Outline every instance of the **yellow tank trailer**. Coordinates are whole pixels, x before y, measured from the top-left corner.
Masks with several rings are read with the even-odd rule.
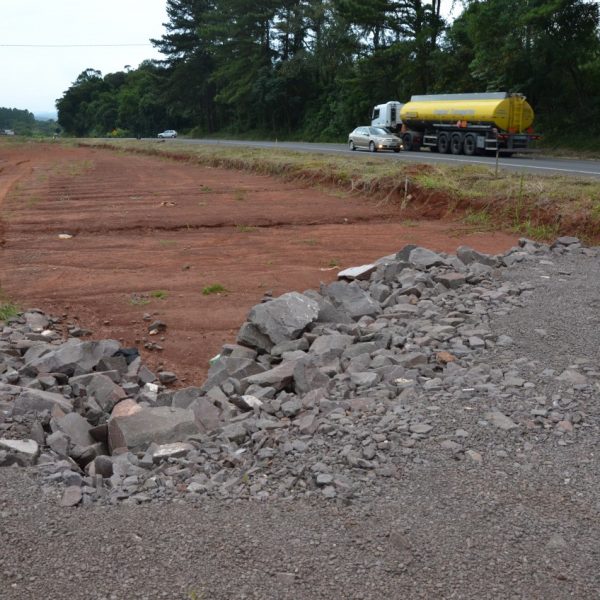
[[[399,118],[395,123],[389,123],[390,129],[396,126],[402,137],[404,149],[417,150],[424,146],[435,152],[472,155],[496,152],[498,149],[504,156],[528,148],[531,141],[538,138],[531,128],[534,118],[533,110],[522,94],[494,93],[430,95],[414,96],[405,104],[397,103]]]

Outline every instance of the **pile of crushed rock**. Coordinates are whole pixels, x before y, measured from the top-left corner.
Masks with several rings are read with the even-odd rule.
[[[572,365],[558,372],[548,368],[539,376],[568,390],[555,398],[546,398],[521,371],[532,366],[522,359],[503,365],[488,361],[491,352],[512,346],[513,339],[490,328],[490,320],[521,306],[533,289],[531,283],[515,283],[505,276],[516,263],[548,263],[565,253],[599,257],[599,249],[582,247],[578,239],[564,236],[550,246],[524,239],[504,255],[490,256],[463,246],[452,256],[410,245],[374,263],[340,272],[337,281],[303,293],[291,292],[252,307],[235,343],[226,345],[212,363],[203,386],[172,390],[175,373],[149,371],[134,348],[124,348],[115,340],[88,341],[77,337],[63,338],[61,321],[34,309],[0,324],[0,466],[28,466],[44,486],[60,489],[62,505],[127,502],[138,503],[178,499],[199,500],[206,495],[226,499],[313,496],[348,500],[374,491],[380,478],[400,477],[404,465],[446,458],[481,463],[486,455],[506,456],[514,445],[543,440],[566,446],[582,429],[598,426],[578,405],[595,392],[600,376],[593,364]],[[167,326],[157,320],[148,329],[162,331]]]

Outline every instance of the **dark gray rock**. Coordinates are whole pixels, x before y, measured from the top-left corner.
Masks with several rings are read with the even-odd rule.
[[[319,306],[315,301],[304,295],[296,292],[290,292],[268,302],[254,306],[250,311],[248,317],[248,322],[271,341],[273,345],[300,337],[304,330],[317,319],[319,312]]]
[[[152,408],[145,408],[131,415],[113,418],[108,422],[109,445],[111,452],[118,448],[126,448],[133,451],[143,450],[152,442],[162,444],[183,441],[189,436],[200,433],[200,428],[196,422],[194,412],[191,410],[168,407],[154,407]]]
[[[377,316],[381,311],[381,306],[354,281],[350,283],[339,281],[322,287],[322,293],[328,297],[336,307],[341,309],[352,319],[357,320],[364,316]]]

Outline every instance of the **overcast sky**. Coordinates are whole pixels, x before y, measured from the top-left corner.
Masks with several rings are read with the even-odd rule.
[[[149,38],[159,38],[164,32],[163,23],[167,21],[165,0],[0,0],[0,107],[27,109],[34,113],[55,112],[55,100],[61,97],[81,72],[88,68],[99,69],[103,74],[123,70],[125,64],[135,68],[145,59],[162,57],[149,43]],[[16,47],[11,45],[60,45],[88,45],[117,44],[148,44],[144,46],[94,47]]]

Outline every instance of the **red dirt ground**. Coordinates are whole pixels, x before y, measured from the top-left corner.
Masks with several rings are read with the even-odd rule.
[[[233,342],[247,312],[269,289],[275,296],[290,290],[302,291],[336,279],[337,268],[364,264],[413,243],[450,253],[463,244],[494,254],[515,245],[516,237],[505,233],[470,233],[457,221],[405,221],[397,207],[361,197],[326,192],[264,176],[192,165],[160,158],[128,155],[106,150],[35,143],[0,147],[0,292],[24,308],[36,307],[93,331],[93,338],[118,338],[124,345],[138,345],[146,362],[154,369],[163,367],[175,371],[185,385],[200,384],[207,373],[209,358],[218,353],[223,343]],[[163,338],[147,337],[146,312],[168,324]],[[219,283],[229,291],[218,295],[203,295],[203,288]],[[151,352],[143,349],[144,340],[160,343],[164,350]],[[73,235],[71,239],[59,239],[61,233]]]

